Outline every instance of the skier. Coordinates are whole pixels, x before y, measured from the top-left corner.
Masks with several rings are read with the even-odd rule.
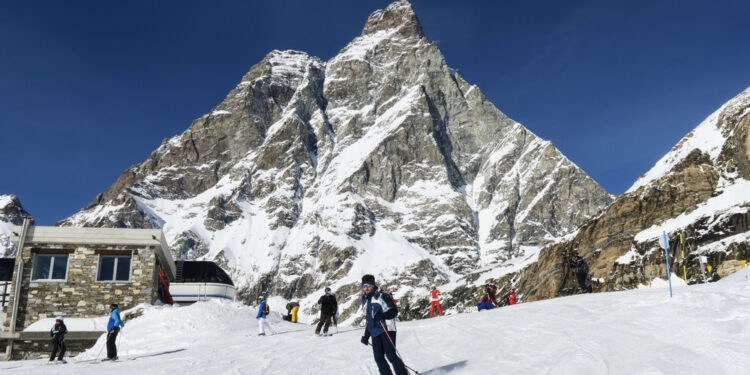
[[[432,286],[432,290],[430,291],[431,297],[431,304],[430,317],[433,317],[434,312],[436,307],[440,317],[441,316],[443,315],[440,304],[440,298],[441,292],[435,287],[437,286]]]
[[[362,306],[366,316],[366,325],[365,332],[361,339],[362,344],[368,345],[368,341],[371,336],[374,359],[381,375],[392,374],[386,358],[390,361],[396,375],[407,375],[406,367],[396,351],[396,331],[395,320],[398,310],[393,299],[389,294],[379,291],[373,275],[367,274],[362,277],[363,296],[362,301]]]
[[[116,338],[120,330],[120,327],[124,327],[124,323],[121,319],[119,309],[117,304],[110,304],[110,317],[108,323],[107,330],[108,332],[106,344],[107,350],[107,358],[103,360],[118,360],[116,342]]]
[[[515,289],[511,289],[508,298],[508,303],[509,305],[513,305],[516,304],[516,294],[514,290]]]
[[[482,309],[489,310],[495,308],[497,304],[496,301],[493,289],[491,287],[488,283],[485,287],[485,293],[482,298],[481,302],[476,305],[479,311],[484,310]],[[496,291],[496,286],[495,289]]]
[[[259,295],[257,300],[259,303],[258,313],[256,317],[258,320],[258,327],[259,331],[258,336],[265,336],[264,324],[267,316],[270,312],[270,307],[265,299],[263,295]]]
[[[496,296],[497,290],[497,286],[496,286],[492,284],[486,284],[486,288],[485,289],[490,299],[490,301],[493,305],[497,306]]]
[[[284,320],[289,321],[295,323],[297,322],[297,315],[299,307],[299,303],[295,302],[291,302],[286,305],[287,313],[287,314],[288,315],[284,316]]]
[[[52,364],[56,355],[59,349],[59,353],[57,356],[57,361],[60,363],[67,363],[63,358],[66,351],[65,341],[64,337],[67,332],[67,329],[63,321],[63,317],[60,316],[56,318],[56,321],[50,332],[52,348],[49,361]]]
[[[586,282],[588,275],[589,268],[587,264],[580,255],[575,255],[575,257],[571,260],[570,265],[574,270],[578,283],[582,293],[590,293],[591,291],[590,287],[587,287]]]
[[[319,336],[321,335],[320,330],[324,325],[323,332],[323,336],[328,336],[328,330],[337,311],[337,302],[335,296],[331,295],[331,290],[328,286],[325,289],[325,294],[319,298],[318,303],[321,307],[320,314],[320,320],[315,330],[315,334]]]

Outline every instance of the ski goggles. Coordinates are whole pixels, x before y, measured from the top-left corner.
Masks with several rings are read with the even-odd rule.
[[[374,285],[370,284],[363,284],[362,287],[363,289],[372,287]]]

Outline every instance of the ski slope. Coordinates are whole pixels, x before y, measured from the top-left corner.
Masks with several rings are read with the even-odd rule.
[[[506,307],[487,312],[462,314],[399,324],[398,347],[407,365],[428,374],[748,374],[747,356],[750,339],[750,269],[747,268],[719,282],[676,289],[671,300],[665,287],[567,297]],[[144,315],[127,323],[119,344],[121,358],[136,358],[113,363],[81,363],[76,360],[95,358],[103,346],[103,338],[91,349],[64,365],[47,365],[45,360],[0,362],[0,374],[207,374],[377,374],[370,348],[359,343],[362,328],[340,327],[340,333],[331,337],[315,337],[311,325],[282,322],[277,314],[268,319],[276,335],[257,337],[255,309],[232,302],[212,301],[183,307],[149,306]]]

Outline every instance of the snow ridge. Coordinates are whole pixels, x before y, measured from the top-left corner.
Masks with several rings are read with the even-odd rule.
[[[745,116],[750,108],[750,86],[741,93],[724,104],[709,116],[674,146],[671,151],[666,154],[646,173],[639,178],[625,193],[632,192],[667,174],[678,163],[688,156],[693,150],[697,149],[709,155],[711,161],[716,161],[721,151],[723,146],[731,135],[731,129],[726,128],[727,117],[741,118]],[[738,112],[741,108],[744,112]]]

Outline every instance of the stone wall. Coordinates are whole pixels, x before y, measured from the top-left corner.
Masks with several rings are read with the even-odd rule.
[[[48,359],[51,349],[51,343],[49,339],[46,340],[14,340],[13,345],[13,352],[10,360],[20,360],[46,358]],[[65,358],[74,357],[92,346],[96,343],[97,339],[84,339],[72,340],[65,338],[66,348]],[[5,344],[1,345],[4,353],[5,348]]]
[[[107,315],[110,303],[117,303],[122,311],[141,303],[153,303],[157,298],[158,291],[155,282],[158,269],[158,263],[154,248],[146,247],[137,248],[125,246],[91,247],[78,247],[72,249],[68,259],[68,272],[66,281],[38,281],[30,282],[33,256],[32,249],[25,246],[23,253],[24,270],[15,330],[20,331],[39,320],[46,318],[53,318],[60,315],[72,318],[82,318]],[[98,263],[100,254],[116,253],[125,251],[132,252],[131,275],[129,282],[110,282],[96,281]],[[10,312],[4,323],[6,330],[10,325]],[[45,247],[35,244],[35,248],[52,250],[53,246]],[[61,248],[57,244],[54,248]],[[11,297],[10,307],[13,302]]]

